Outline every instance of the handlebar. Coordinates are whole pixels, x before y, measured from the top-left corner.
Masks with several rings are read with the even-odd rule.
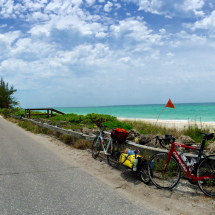
[[[165,148],[167,147],[162,144],[163,140],[165,143],[167,140],[170,144],[172,140],[172,143],[175,142],[175,138],[171,135],[167,134],[166,133],[165,138],[161,138],[158,136],[156,136],[156,143],[157,145],[157,141],[158,139],[160,144],[163,148],[167,149]]]

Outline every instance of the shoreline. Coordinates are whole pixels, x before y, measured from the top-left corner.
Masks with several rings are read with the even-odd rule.
[[[167,127],[170,128],[175,128],[182,129],[188,126],[189,125],[195,125],[195,124],[201,127],[201,126],[206,127],[206,126],[215,128],[215,122],[194,122],[186,120],[158,120],[158,123],[157,120],[155,119],[149,119],[131,118],[127,118],[117,117],[118,120],[123,121],[127,120],[132,121],[139,121],[147,123],[155,124],[156,122],[159,124],[157,125],[162,125]]]

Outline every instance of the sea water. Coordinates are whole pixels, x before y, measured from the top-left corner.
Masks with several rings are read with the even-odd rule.
[[[114,116],[120,118],[145,119],[157,119],[160,113],[162,112],[159,119],[161,120],[190,121],[215,122],[215,103],[187,103],[185,104],[180,103],[174,104],[176,109],[170,108],[164,108],[166,104],[160,104],[138,105],[129,105],[111,106],[89,107],[55,107],[55,109],[60,111],[64,113],[72,113],[85,115],[89,113],[93,113],[106,114]]]

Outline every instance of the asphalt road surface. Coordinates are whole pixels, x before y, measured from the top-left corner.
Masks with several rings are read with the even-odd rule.
[[[91,175],[81,170],[62,161],[57,155],[50,151],[41,144],[32,139],[14,125],[0,117],[0,215],[23,215],[27,214],[32,215],[36,214],[53,215],[77,215],[90,214],[101,215],[105,214],[124,215],[128,214],[131,215],[146,214],[155,215],[156,213],[148,210],[142,206],[134,205],[130,200],[122,198],[117,192]]]

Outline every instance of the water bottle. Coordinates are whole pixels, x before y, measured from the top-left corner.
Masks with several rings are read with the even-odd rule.
[[[133,171],[137,171],[137,169],[138,159],[136,157],[134,160],[133,167]]]
[[[186,156],[185,156],[181,151],[180,156],[184,162],[187,167],[191,165],[190,164]]]

